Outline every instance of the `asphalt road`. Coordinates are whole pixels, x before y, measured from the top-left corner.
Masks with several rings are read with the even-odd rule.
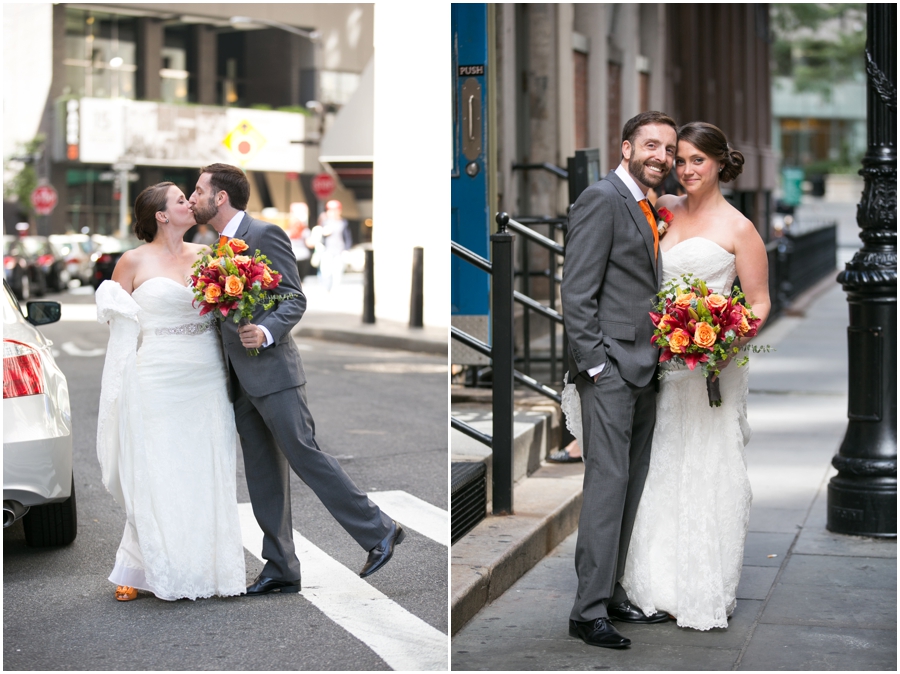
[[[3,664],[6,670],[125,670],[129,669],[226,670],[347,670],[422,669],[436,657],[447,668],[448,596],[448,546],[413,528],[388,565],[365,581],[355,578],[367,555],[333,519],[310,490],[294,475],[292,482],[293,525],[315,554],[301,555],[304,582],[302,594],[165,602],[143,592],[135,602],[116,603],[109,576],[124,525],[124,513],[102,486],[95,448],[99,391],[108,329],[94,322],[65,319],[41,329],[51,340],[69,384],[74,430],[74,464],[79,534],[72,545],[57,549],[26,548],[20,522],[4,531]],[[413,506],[384,510],[399,521],[425,511],[445,517],[448,510],[447,382],[446,358],[312,340],[298,340],[308,378],[307,393],[321,448],[337,457],[358,486],[376,497],[383,492]],[[244,538],[248,582],[253,580],[263,565]],[[238,456],[238,503],[249,503],[240,452]],[[92,303],[92,296],[66,293],[49,297],[67,304]],[[395,624],[402,638],[385,645]],[[320,585],[310,587],[308,579],[318,572]]]

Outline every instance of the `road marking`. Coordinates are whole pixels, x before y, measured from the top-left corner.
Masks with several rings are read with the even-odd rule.
[[[393,519],[405,527],[416,531],[445,546],[449,546],[449,520],[447,512],[404,491],[387,491],[375,492],[369,491],[368,495],[371,500]]]
[[[297,554],[303,563],[302,582],[302,595],[330,619],[363,643],[380,657],[392,669],[400,671],[447,671],[448,665],[449,637],[406,610],[353,572],[307,540],[295,530],[293,536]],[[256,521],[250,504],[238,504],[244,547],[262,561],[261,552],[263,534]]]
[[[62,351],[71,356],[88,357],[92,357],[103,356],[106,352],[106,348],[99,348],[83,350],[72,342],[66,342],[61,345]]]

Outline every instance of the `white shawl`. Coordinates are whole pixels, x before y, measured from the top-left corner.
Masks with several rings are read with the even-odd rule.
[[[126,429],[124,423],[140,425],[141,420],[125,414],[126,391],[136,385],[136,356],[140,331],[139,314],[141,310],[138,304],[116,281],[104,281],[97,290],[95,295],[98,322],[110,324],[110,335],[102,377],[97,436],[97,453],[102,472],[103,483],[119,504],[128,511],[120,471],[121,448]],[[124,485],[124,490],[130,491],[130,485]]]

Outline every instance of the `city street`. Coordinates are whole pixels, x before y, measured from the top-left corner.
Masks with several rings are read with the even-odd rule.
[[[108,577],[124,525],[124,513],[102,485],[95,447],[97,409],[108,329],[95,321],[92,291],[82,288],[46,297],[63,303],[63,320],[41,329],[53,341],[56,359],[68,378],[74,430],[74,466],[79,535],[71,546],[57,549],[26,548],[21,522],[4,531],[4,668],[16,670],[66,669],[287,670],[446,670],[448,666],[447,376],[446,357],[297,338],[308,380],[307,393],[321,449],[337,457],[356,484],[409,532],[388,566],[364,581],[357,575],[367,555],[328,513],[315,496],[295,475],[292,480],[293,527],[303,572],[301,594],[164,602],[143,591],[135,602],[116,603]],[[253,519],[239,451],[237,479],[248,583],[261,571],[261,537]],[[184,423],[203,423],[202,411],[186,409]]]

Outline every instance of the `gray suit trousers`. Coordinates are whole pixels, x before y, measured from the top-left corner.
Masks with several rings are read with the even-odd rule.
[[[305,386],[294,387],[259,397],[249,395],[243,387],[238,384],[234,405],[236,425],[241,439],[248,487],[254,514],[264,534],[262,555],[267,561],[261,575],[291,582],[300,578],[300,564],[294,549],[291,518],[290,467],[309,486],[333,516],[364,550],[370,550],[380,543],[390,529],[391,521],[354,483],[335,458],[320,450],[315,439],[314,422],[307,405]]]
[[[636,386],[622,379],[614,360],[608,360],[596,383],[582,373],[575,378],[576,387],[581,397],[584,444],[582,448],[585,465],[583,500],[576,546],[575,562],[578,579],[577,595],[569,618],[579,621],[589,621],[608,616],[606,606],[610,603],[616,604],[626,600],[627,596],[618,581],[624,573],[625,562],[638,505],[648,471],[652,438],[656,415],[656,392],[652,381],[646,386]]]

